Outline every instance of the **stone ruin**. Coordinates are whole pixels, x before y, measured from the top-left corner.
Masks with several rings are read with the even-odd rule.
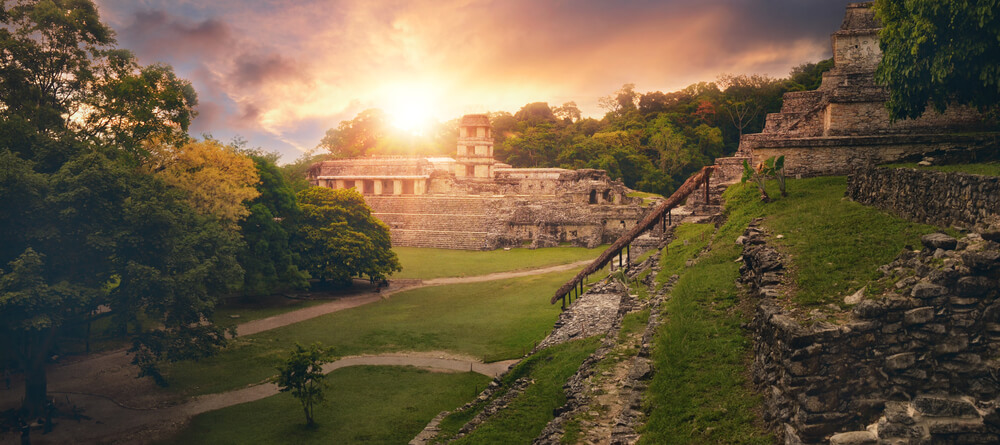
[[[790,175],[844,175],[858,164],[894,162],[927,154],[995,147],[999,133],[983,131],[990,127],[978,112],[968,107],[952,106],[943,114],[930,109],[920,118],[891,122],[884,104],[888,97],[887,90],[875,82],[875,71],[881,59],[878,34],[880,29],[869,2],[848,4],[846,14],[840,29],[831,35],[835,67],[823,74],[821,86],[817,90],[784,93],[781,112],[767,115],[763,133],[743,135],[735,157],[717,159],[722,180],[740,180],[744,159],[754,166],[770,157],[785,156],[786,172]]]
[[[504,247],[547,247],[565,243],[589,247],[611,242],[634,226],[646,213],[641,199],[627,197],[631,191],[619,180],[611,180],[605,171],[589,169],[573,170],[554,168],[514,168],[493,159],[493,140],[488,115],[475,114],[463,116],[460,125],[456,157],[372,157],[324,161],[312,165],[307,174],[312,185],[341,189],[353,188],[362,194],[375,215],[390,227],[393,245],[475,250],[489,250]]]

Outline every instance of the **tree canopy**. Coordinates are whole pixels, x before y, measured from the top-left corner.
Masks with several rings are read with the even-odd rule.
[[[883,57],[876,74],[878,81],[889,87],[888,109],[894,119],[913,118],[921,116],[929,105],[942,112],[951,104],[969,105],[996,115],[1000,101],[1000,0],[957,1],[953,0],[875,0],[874,10],[883,27],[880,33],[880,45]]]
[[[401,269],[398,259],[392,250],[388,226],[373,216],[361,195],[355,189],[335,190],[323,187],[312,187],[298,193],[297,197],[302,213],[294,239],[306,270],[316,278],[344,283],[357,276],[367,276],[374,280],[380,280]]]

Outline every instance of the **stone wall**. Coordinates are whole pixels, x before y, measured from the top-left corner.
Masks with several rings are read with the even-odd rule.
[[[996,146],[1000,137],[994,133],[957,135],[912,135],[854,136],[811,138],[777,138],[762,134],[744,136],[742,147],[750,150],[754,165],[771,157],[784,155],[787,174],[791,176],[846,175],[855,168],[871,163],[875,164],[897,162],[920,157],[929,153],[954,152],[964,152],[988,149]]]
[[[855,201],[889,211],[908,219],[941,226],[972,227],[1000,214],[1000,177],[899,168],[877,168],[869,166],[854,170],[848,178],[847,196]]]
[[[924,250],[903,252],[894,262],[881,268],[884,277],[875,284],[888,290],[866,298],[858,293],[844,301],[855,307],[847,312],[823,314],[818,311],[805,315],[785,308],[780,293],[785,268],[780,254],[767,244],[767,234],[753,223],[740,240],[744,245],[742,277],[760,303],[750,327],[753,343],[752,378],[764,397],[764,421],[789,444],[806,443],[858,444],[993,443],[1000,441],[1000,384],[1000,302],[997,281],[1000,276],[1000,244],[973,234],[960,241],[942,234],[924,237]]]

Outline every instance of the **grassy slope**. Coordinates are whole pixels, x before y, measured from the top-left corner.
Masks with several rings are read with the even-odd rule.
[[[388,367],[360,366],[339,369],[331,373],[326,380],[331,385],[326,389],[327,402],[318,406],[314,413],[319,427],[312,429],[305,428],[301,404],[287,392],[258,401],[206,413],[195,417],[189,427],[168,442],[172,444],[323,443],[352,444],[399,444],[408,442],[440,411],[454,408],[473,398],[490,381],[487,377],[472,373],[435,373],[408,367]]]
[[[582,363],[599,345],[599,338],[594,337],[587,339],[574,341],[544,349],[520,363],[502,379],[505,386],[524,376],[535,382],[530,385],[503,410],[478,427],[473,433],[453,443],[457,444],[523,444],[530,443],[553,417],[553,410],[563,405],[566,401],[563,385],[577,370]],[[449,437],[454,435],[461,427],[475,416],[477,409],[459,413],[446,417],[440,424],[442,434],[438,437]]]
[[[739,326],[750,314],[742,313],[737,305],[738,258],[742,247],[733,243],[753,217],[766,216],[765,225],[772,233],[785,235],[784,240],[773,240],[783,246],[796,273],[798,294],[794,299],[801,304],[810,305],[840,300],[842,295],[864,285],[879,265],[889,262],[906,243],[918,244],[920,235],[937,229],[929,226],[910,223],[885,213],[843,199],[846,183],[842,177],[789,180],[789,196],[764,205],[749,187],[734,186],[726,192],[728,219],[711,240],[711,248],[692,267],[684,268],[683,258],[700,245],[700,236],[694,227],[679,231],[678,248],[685,237],[690,239],[687,250],[673,249],[669,252],[680,257],[672,260],[665,256],[662,277],[679,272],[681,276],[663,308],[666,323],[660,327],[654,353],[657,371],[646,400],[649,417],[642,443],[771,443],[773,439],[756,427],[752,413],[758,398],[746,389],[745,362],[749,344]]]
[[[888,165],[888,167],[899,168],[913,168],[921,170],[930,170],[946,172],[959,172],[990,176],[1000,176],[1000,162],[988,162],[990,163],[966,164],[960,164],[937,166],[919,166],[915,163],[901,164],[896,164]]]
[[[936,227],[909,222],[877,209],[856,203],[843,197],[846,189],[846,179],[842,176],[789,181],[789,197],[778,199],[766,206],[767,218],[764,225],[775,235],[782,234],[786,238],[774,240],[791,258],[797,291],[795,301],[803,306],[842,302],[844,296],[853,293],[876,277],[878,267],[891,261],[905,245],[919,247],[921,235],[940,230]]]
[[[686,238],[689,249],[672,249],[665,259],[667,274],[680,273],[681,277],[661,309],[665,321],[658,333],[653,357],[657,371],[644,402],[649,416],[641,443],[772,443],[774,439],[754,425],[753,410],[759,399],[747,389],[744,375],[745,359],[749,344],[740,327],[745,318],[736,307],[737,295],[735,280],[738,276],[739,264],[733,261],[740,255],[740,249],[734,242],[751,218],[763,211],[753,192],[737,187],[727,192],[726,200],[737,210],[731,212],[727,222],[711,239],[711,249],[691,267],[684,268],[684,260],[669,260],[669,254],[688,256],[692,249],[700,249],[705,227],[692,227],[679,231],[675,244],[682,247]]]
[[[484,252],[442,249],[399,247],[393,249],[399,257],[403,270],[393,275],[392,279],[412,278],[427,279],[443,277],[456,277],[473,276],[524,269],[530,269],[570,263],[595,258],[603,251],[605,246],[592,249],[578,247],[557,247],[538,249],[515,248],[508,251],[498,250]]]
[[[232,346],[216,356],[196,362],[187,361],[169,365],[167,372],[175,390],[201,394],[228,390],[261,381],[274,373],[274,368],[295,342],[306,344],[318,341],[333,348],[336,354],[347,355],[407,350],[444,350],[467,354],[491,361],[518,357],[528,350],[550,330],[559,312],[558,306],[548,304],[548,299],[556,288],[574,275],[574,270],[558,273],[489,282],[422,288],[393,295],[389,300],[323,316],[292,325],[250,336],[237,338]]]

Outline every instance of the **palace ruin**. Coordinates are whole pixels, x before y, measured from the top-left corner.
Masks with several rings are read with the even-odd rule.
[[[875,71],[882,58],[878,34],[880,27],[871,8],[872,2],[848,4],[842,27],[831,36],[835,68],[823,74],[822,84],[817,90],[784,93],[781,112],[767,115],[763,133],[743,135],[735,157],[717,159],[723,177],[728,180],[738,180],[742,173],[742,163],[745,159],[753,166],[771,157],[785,156],[786,171],[791,175],[846,175],[854,165],[872,162],[879,163],[894,162],[930,153],[975,149],[996,144],[999,134],[994,132],[983,132],[987,127],[979,113],[968,107],[952,106],[943,114],[930,109],[920,118],[891,122],[884,104],[888,96],[886,89],[875,82]]]
[[[402,246],[481,250],[520,246],[545,247],[566,243],[590,247],[613,241],[635,225],[646,212],[641,199],[627,197],[630,190],[619,180],[611,180],[604,170],[547,168],[515,168],[493,159],[493,138],[488,116],[481,114],[464,115],[460,123],[456,157],[373,157],[323,161],[311,166],[307,174],[310,184],[338,189],[354,188],[362,194],[375,215],[390,227],[393,245]]]

